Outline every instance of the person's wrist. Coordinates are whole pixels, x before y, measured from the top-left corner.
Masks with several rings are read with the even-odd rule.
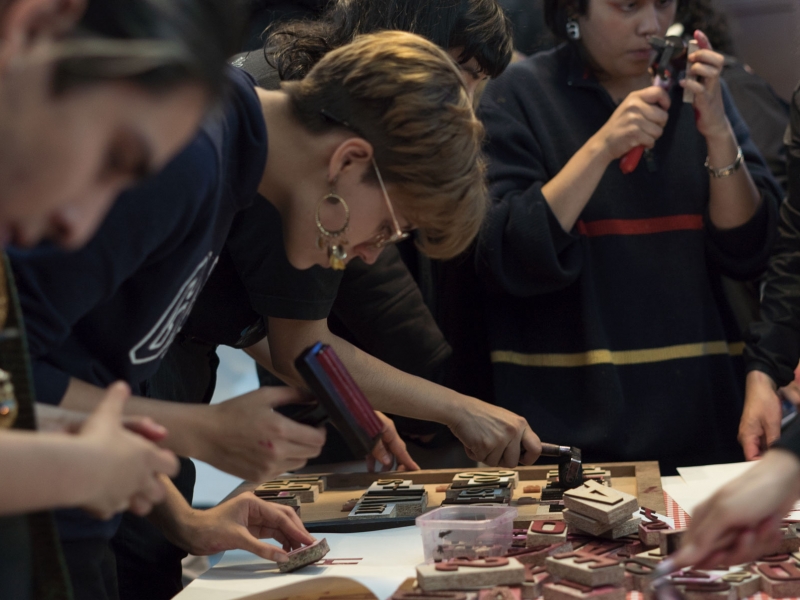
[[[774,380],[767,374],[759,370],[753,370],[748,373],[746,379],[746,387],[755,386],[761,387],[768,386],[773,392],[777,393],[778,386]]]
[[[207,440],[213,435],[215,422],[219,424],[216,420],[215,415],[218,410],[218,405],[190,405],[171,403],[176,404],[173,422],[167,426],[168,434],[159,445],[168,448],[180,456],[193,457],[208,463],[210,457],[206,456]]]
[[[705,129],[704,135],[710,154],[714,150],[719,148],[738,147],[734,132],[726,116],[722,121]],[[712,165],[718,169],[725,165]]]
[[[589,139],[584,148],[589,154],[591,161],[598,163],[601,167],[606,167],[612,163],[615,158],[606,137],[601,136],[602,130]]]
[[[765,464],[763,468],[768,469],[770,472],[779,473],[782,480],[789,486],[793,493],[795,499],[800,498],[800,458],[793,452],[785,448],[777,447],[769,450],[764,457],[761,462],[768,463],[769,467]]]

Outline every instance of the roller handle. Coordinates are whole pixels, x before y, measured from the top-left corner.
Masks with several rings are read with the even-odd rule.
[[[542,456],[550,457],[554,457],[571,456],[571,448],[568,446],[560,446],[555,444],[543,443],[541,445],[542,450],[541,453]]]
[[[623,174],[629,174],[636,169],[643,155],[645,149],[644,146],[638,146],[624,155],[620,161],[620,168]]]

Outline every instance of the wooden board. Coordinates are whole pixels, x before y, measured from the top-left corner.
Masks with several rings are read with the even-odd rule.
[[[396,473],[324,473],[303,475],[325,475],[327,479],[327,490],[320,494],[316,503],[302,503],[302,517],[304,522],[310,525],[318,521],[347,520],[347,512],[341,512],[342,505],[348,500],[360,497],[368,487],[378,479],[398,478],[414,480],[414,484],[423,484],[428,492],[428,511],[438,507],[445,498],[445,493],[436,491],[437,486],[450,483],[455,474],[469,470],[480,471],[495,471],[500,469],[483,468],[469,469],[460,468]],[[636,496],[640,505],[665,514],[665,507],[658,462],[630,462],[595,465],[611,472],[612,487]],[[516,500],[521,496],[539,497],[540,493],[524,494],[521,490],[527,485],[540,485],[543,489],[547,482],[547,472],[553,469],[552,465],[521,466],[515,469],[519,474],[520,482],[514,491],[512,505],[518,507],[518,516],[514,527],[527,527],[532,519],[562,519],[560,512],[538,514],[539,504],[517,506]],[[231,493],[228,498],[255,489],[257,484],[244,482]],[[590,462],[587,466],[596,466]]]

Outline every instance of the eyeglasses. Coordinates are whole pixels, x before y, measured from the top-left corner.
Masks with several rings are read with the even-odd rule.
[[[376,161],[373,154],[371,161],[388,209],[391,218],[394,231],[390,233],[379,233],[365,243],[379,249],[406,239],[410,236],[410,232],[402,229],[398,220]],[[323,108],[320,112],[322,116],[331,121],[354,132],[364,139],[367,139],[360,131],[348,122],[334,116]]]

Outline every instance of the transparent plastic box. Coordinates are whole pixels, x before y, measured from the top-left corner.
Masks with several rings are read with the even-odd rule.
[[[514,520],[517,515],[517,509],[509,506],[486,506],[465,505],[441,507],[417,517],[416,524],[421,530],[423,541],[425,561],[429,563],[458,557],[473,558],[504,555],[511,546]]]

